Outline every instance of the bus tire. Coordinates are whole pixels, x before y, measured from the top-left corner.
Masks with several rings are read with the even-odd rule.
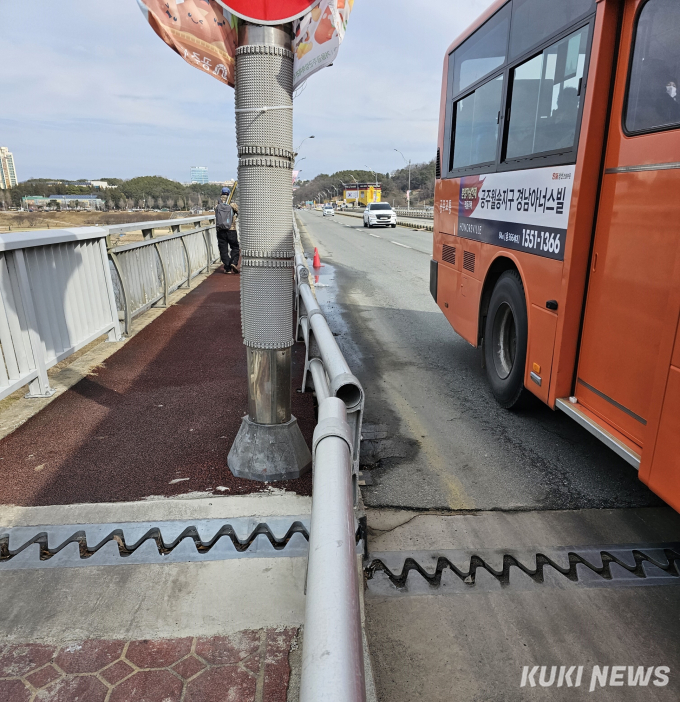
[[[527,309],[523,285],[519,274],[513,270],[504,272],[499,278],[492,293],[486,318],[484,333],[484,357],[487,376],[493,395],[500,406],[506,409],[511,409],[519,404],[524,394],[524,379],[527,351],[528,325]]]

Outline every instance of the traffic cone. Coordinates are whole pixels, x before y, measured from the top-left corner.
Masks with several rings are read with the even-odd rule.
[[[321,263],[318,248],[315,248],[314,251],[313,263],[313,267],[316,269],[321,267]]]

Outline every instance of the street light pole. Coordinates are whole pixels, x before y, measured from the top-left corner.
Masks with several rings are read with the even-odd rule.
[[[292,213],[292,172],[295,156],[293,148],[293,74],[292,25],[264,26],[240,22],[236,55],[236,124],[238,155],[239,215],[241,254],[241,297],[242,331],[247,352],[248,410],[228,457],[229,467],[234,476],[267,482],[297,478],[311,468],[311,455],[295,418],[291,413],[291,367],[294,247]],[[263,193],[267,193],[268,207],[261,207]]]
[[[411,180],[411,161],[409,158],[408,162],[408,185],[407,206],[407,210],[410,211],[410,202]],[[402,152],[395,148],[394,150],[398,151],[406,163],[406,159]]]
[[[366,165],[365,164],[365,168],[366,168],[375,175],[375,185],[377,186],[378,184],[377,173],[371,169]]]
[[[306,140],[310,139],[314,139],[315,137],[316,136],[312,135],[305,138],[304,138],[295,151],[294,155],[297,156],[298,152],[299,154],[300,149]]]

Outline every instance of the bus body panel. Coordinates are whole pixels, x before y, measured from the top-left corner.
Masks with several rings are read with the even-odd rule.
[[[680,367],[671,365],[668,378],[653,458],[648,467],[641,466],[640,477],[651,489],[675,509],[680,512]]]
[[[652,407],[647,428],[647,450],[643,453],[640,469],[640,479],[678,511],[680,510],[680,314],[680,246],[676,252],[674,279],[676,283],[670,297],[667,316],[672,321],[664,331],[662,338],[660,355],[664,358],[668,348],[672,349],[670,366],[658,364],[656,376],[651,395],[651,403]]]
[[[577,354],[594,220],[604,144],[614,49],[617,34],[618,0],[598,2],[593,38],[572,194],[564,260],[560,262],[521,252],[511,252],[494,245],[457,238],[460,178],[445,178],[436,180],[434,222],[434,256],[439,262],[441,277],[443,234],[448,234],[461,243],[449,243],[461,252],[457,268],[461,269],[462,251],[468,242],[479,247],[477,263],[478,279],[485,281],[491,263],[500,256],[512,258],[525,284],[530,329],[529,348],[539,348],[531,343],[532,304],[544,308],[547,300],[557,300],[559,307],[552,344],[553,356],[549,363],[541,363],[541,367],[550,367],[550,378],[544,376],[541,388],[529,381],[532,361],[527,358],[526,387],[554,407],[555,399],[571,394]],[[481,296],[476,300],[477,316],[475,321],[469,296],[464,300],[447,286],[451,299],[437,299],[438,304],[456,332],[476,347],[479,343]],[[444,62],[439,125],[439,153],[442,161],[447,158],[444,142],[447,98],[448,54],[461,42],[457,39],[449,48]],[[464,35],[469,35],[506,3],[498,1]]]
[[[648,134],[626,135],[622,121],[638,9],[647,0],[597,0],[589,64],[583,80],[586,87],[580,126],[563,262],[457,235],[469,233],[458,217],[461,188],[461,178],[448,177],[447,108],[449,54],[506,3],[498,1],[450,47],[444,60],[437,157],[444,177],[436,180],[433,258],[439,263],[438,303],[454,329],[475,347],[482,341],[485,309],[498,273],[509,260],[518,271],[524,284],[529,326],[525,386],[553,408],[557,399],[576,394],[583,413],[641,456],[639,477],[672,506],[680,511],[680,212],[677,194],[680,190],[680,167],[629,171],[633,167],[680,162],[680,132],[677,128]],[[464,252],[474,253],[474,271],[463,268]],[[558,302],[558,311],[546,310],[547,300]],[[539,386],[531,376],[532,371],[541,378]]]
[[[649,417],[651,394],[657,364],[670,366],[670,348],[662,358],[660,347],[664,328],[668,327],[667,311],[671,293],[677,282],[674,278],[674,264],[678,244],[677,195],[680,191],[680,170],[605,174],[600,202],[591,269],[576,392],[579,401],[612,423],[642,447],[645,441],[645,430]],[[680,159],[680,148],[675,152]]]
[[[631,0],[625,5],[617,74],[611,109],[612,115],[608,137],[601,197],[599,205],[575,394],[583,404],[642,447],[653,447],[656,433],[650,425],[650,418],[659,414],[664,395],[653,391],[656,384],[665,385],[671,363],[673,336],[665,331],[677,328],[677,314],[672,301],[679,284],[676,264],[680,251],[677,194],[680,190],[680,169],[655,169],[660,165],[680,161],[680,134],[675,130],[628,136],[624,131],[623,118],[635,20],[643,0]],[[626,172],[645,165],[655,170]]]
[[[556,399],[572,395],[578,353],[594,224],[598,203],[598,196],[606,134],[606,126],[610,112],[609,99],[613,77],[615,52],[618,35],[620,0],[609,0],[598,3],[595,24],[577,160],[572,205],[561,286],[551,386],[547,404],[554,408]]]

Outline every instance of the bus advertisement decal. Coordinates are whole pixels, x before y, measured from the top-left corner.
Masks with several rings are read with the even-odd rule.
[[[561,166],[465,177],[461,178],[459,206],[458,236],[563,261],[565,242],[572,191],[575,166]]]
[[[463,238],[472,239],[506,248],[530,253],[562,261],[564,257],[564,244],[566,237],[566,229],[559,229],[512,223],[504,221],[459,217],[457,235]]]

